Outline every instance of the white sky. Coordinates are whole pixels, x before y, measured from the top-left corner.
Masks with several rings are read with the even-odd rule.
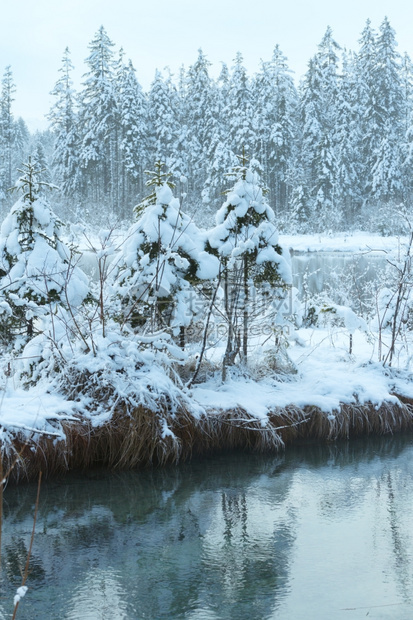
[[[141,85],[147,89],[152,81],[155,69],[167,66],[176,74],[181,64],[188,66],[194,62],[200,46],[212,63],[211,74],[218,75],[222,60],[231,66],[237,50],[243,54],[246,67],[252,73],[258,70],[260,59],[270,59],[275,44],[279,44],[297,77],[302,76],[328,25],[332,27],[336,41],[343,47],[355,49],[366,19],[370,18],[377,29],[386,14],[396,32],[400,52],[413,55],[412,21],[413,5],[404,0],[301,0],[208,0],[201,2],[194,0],[12,0],[0,0],[0,75],[7,65],[11,65],[17,89],[13,110],[16,117],[22,115],[32,129],[40,123],[49,109],[51,98],[49,94],[57,79],[63,53],[66,46],[70,49],[76,70],[73,75],[76,88],[80,88],[81,76],[85,71],[84,60],[89,53],[87,47],[99,27],[103,25],[117,48],[123,46],[127,58],[132,58]]]

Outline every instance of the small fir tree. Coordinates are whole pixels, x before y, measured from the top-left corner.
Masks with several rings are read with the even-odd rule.
[[[157,161],[154,172],[148,172],[150,178],[146,184],[152,190],[149,196],[134,209],[139,219],[129,230],[118,261],[115,279],[115,288],[121,300],[123,320],[134,328],[140,328],[153,333],[159,330],[171,329],[175,335],[182,332],[183,328],[190,323],[194,309],[195,292],[194,285],[201,280],[213,278],[218,273],[218,262],[216,258],[207,254],[204,249],[205,239],[190,218],[182,212],[178,199],[173,196],[173,185],[167,173],[163,172],[164,163]]]
[[[254,161],[248,166],[244,153],[240,160],[240,165],[232,170],[231,176],[235,176],[236,181],[216,217],[216,227],[209,233],[209,246],[220,257],[224,286],[224,303],[228,326],[227,344],[223,362],[223,381],[227,375],[227,368],[233,364],[238,353],[242,350],[243,361],[247,360],[251,304],[255,292],[258,288],[267,296],[277,297],[276,291],[291,285],[291,271],[289,260],[283,253],[279,245],[274,213],[265,200],[257,170],[258,162]]]
[[[38,328],[36,321],[50,312],[54,312],[57,306],[78,306],[87,294],[87,283],[86,276],[71,265],[71,252],[61,241],[59,232],[62,224],[53,212],[43,194],[44,189],[53,187],[39,179],[41,171],[36,169],[30,158],[20,171],[21,175],[14,190],[21,192],[22,196],[14,205],[2,225],[0,235],[0,284],[1,306],[6,319],[3,323],[3,334],[13,338],[20,337],[17,342],[18,346],[22,346],[33,337]]]

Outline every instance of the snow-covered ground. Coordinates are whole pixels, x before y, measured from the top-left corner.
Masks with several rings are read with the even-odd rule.
[[[226,383],[222,385],[220,372],[216,372],[205,382],[184,391],[193,403],[193,412],[196,417],[203,411],[216,415],[217,410],[233,410],[240,407],[265,425],[268,414],[276,407],[285,407],[292,404],[300,407],[314,405],[331,416],[344,403],[372,403],[378,406],[384,401],[395,402],[397,393],[413,399],[413,384],[411,374],[403,369],[386,369],[378,362],[376,346],[370,335],[357,331],[353,336],[353,353],[349,355],[349,333],[343,328],[300,329],[296,335],[296,342],[289,347],[288,353],[297,370],[297,374],[278,376],[269,372],[265,378],[254,380],[236,372]],[[15,389],[11,379],[3,378],[0,405],[0,423],[3,435],[8,431],[21,432],[29,436],[36,430],[57,438],[62,437],[57,421],[72,420],[80,404],[68,400],[56,393],[48,393],[52,386],[42,383],[27,390]],[[259,347],[254,353],[252,364],[259,364]]]
[[[276,407],[285,407],[292,404],[301,407],[312,405],[329,414],[333,414],[342,404],[355,402],[355,397],[360,404],[370,402],[379,405],[384,401],[395,401],[394,393],[413,398],[413,382],[406,371],[383,372],[383,366],[378,363],[374,348],[364,333],[356,332],[353,337],[353,354],[348,354],[349,334],[345,330],[311,329],[303,329],[297,332],[301,343],[290,346],[288,352],[297,369],[298,373],[289,377],[278,378],[269,376],[259,381],[247,379],[234,378],[222,385],[217,377],[193,388],[193,398],[206,408],[216,408],[233,409],[240,406],[253,416],[265,420],[269,412]]]
[[[390,369],[379,362],[378,336],[373,323],[361,332],[356,324],[334,325],[334,321],[324,326],[313,328],[302,328],[290,334],[288,353],[294,374],[278,374],[265,368],[264,355],[271,342],[267,342],[263,348],[259,341],[252,339],[251,368],[249,373],[235,370],[223,385],[218,367],[224,351],[223,341],[214,351],[209,350],[207,354],[211,362],[211,371],[207,380],[188,389],[183,387],[183,396],[190,401],[195,417],[204,412],[216,415],[218,410],[227,411],[241,407],[264,424],[270,411],[277,407],[314,405],[332,417],[343,403],[372,403],[378,406],[384,401],[393,402],[397,400],[395,394],[413,398],[413,382],[409,371],[410,353],[413,349],[413,334],[406,329],[402,346],[397,351]],[[15,381],[6,362],[0,369],[0,439],[6,441],[15,432],[31,437],[36,431],[58,439],[63,437],[60,421],[72,421],[79,410],[79,403],[69,400],[57,392],[53,384],[42,381],[27,390],[22,389]],[[360,234],[330,237],[281,235],[280,242],[283,247],[298,251],[359,253],[373,250],[396,255],[400,249],[400,238]],[[158,383],[159,366],[149,370],[147,383],[151,383],[150,374],[153,373],[153,385]],[[94,425],[108,421],[107,414],[93,420]],[[350,331],[353,332],[352,353],[349,353]],[[383,335],[383,351],[387,349]]]
[[[14,389],[11,382],[6,382],[0,396],[0,427],[0,438],[5,429],[29,435],[34,432],[44,432],[48,436],[62,439],[64,436],[58,426],[50,422],[56,421],[71,420],[75,421],[73,414],[76,409],[74,402],[65,400],[61,395],[48,393],[49,386],[42,384],[25,391],[21,388]]]

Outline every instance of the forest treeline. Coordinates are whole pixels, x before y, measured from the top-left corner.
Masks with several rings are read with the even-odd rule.
[[[69,48],[65,50],[59,75],[52,92],[54,103],[48,115],[50,129],[31,136],[23,120],[13,118],[14,81],[10,66],[6,68],[2,82],[0,125],[0,199],[3,215],[15,199],[6,191],[20,174],[16,171],[30,154],[45,172],[47,180],[60,188],[60,205],[68,219],[91,216],[102,221],[110,215],[120,220],[132,218],[132,209],[145,195],[145,169],[152,169],[154,160],[165,161],[187,210],[199,223],[208,224],[223,201],[222,193],[228,184],[225,174],[237,163],[240,152],[261,163],[261,175],[268,190],[267,200],[276,213],[279,229],[291,232],[313,232],[360,228],[389,233],[396,231],[396,212],[409,209],[413,192],[413,68],[409,56],[399,54],[394,30],[386,17],[376,32],[369,20],[362,31],[357,52],[342,50],[328,27],[298,86],[278,45],[270,60],[262,61],[258,73],[249,77],[240,52],[229,70],[224,63],[218,79],[210,77],[210,63],[201,49],[194,64],[173,77],[169,71],[157,71],[148,93],[141,88],[132,62],[126,60],[123,50],[118,51],[102,26],[91,41],[80,92],[75,91],[72,80],[72,66]]]

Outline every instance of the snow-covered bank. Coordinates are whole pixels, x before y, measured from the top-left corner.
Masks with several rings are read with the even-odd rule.
[[[32,434],[38,435],[45,435],[49,437],[55,437],[60,440],[64,440],[65,436],[60,424],[62,422],[76,422],[77,418],[73,415],[76,411],[76,403],[65,399],[62,395],[49,393],[50,386],[42,384],[28,390],[14,389],[8,384],[0,394],[0,412],[1,440],[5,440],[5,433],[23,435],[27,441]]]
[[[2,448],[6,466],[12,462],[17,452],[23,449],[15,470],[16,477],[33,477],[41,468],[46,474],[73,468],[105,465],[111,467],[132,467],[178,460],[200,452],[234,447],[277,450],[297,438],[314,437],[324,440],[372,432],[394,432],[413,427],[413,382],[410,373],[385,367],[374,361],[374,350],[364,334],[355,332],[352,356],[348,352],[348,334],[345,330],[303,329],[297,333],[296,344],[290,347],[289,354],[297,370],[297,374],[283,375],[267,372],[266,378],[258,379],[238,369],[224,385],[218,373],[213,373],[208,380],[189,389],[181,388],[180,405],[168,409],[165,403],[152,411],[140,405],[127,414],[115,408],[106,415],[96,415],[98,407],[70,400],[57,392],[49,393],[54,387],[43,382],[27,390],[14,390],[9,379],[3,378],[0,414]]]

